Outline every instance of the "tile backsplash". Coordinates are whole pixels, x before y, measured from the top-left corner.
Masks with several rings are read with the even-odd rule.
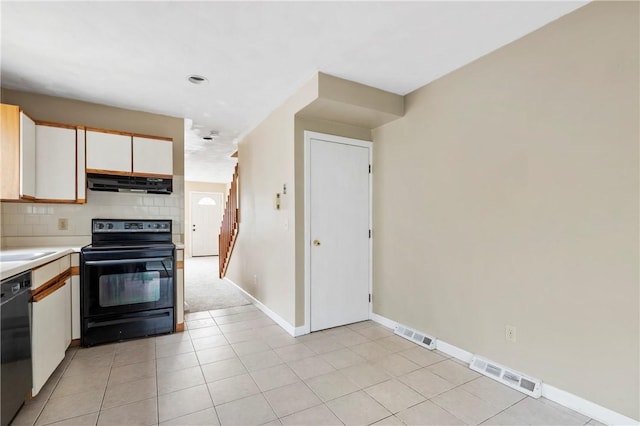
[[[152,219],[171,219],[173,223],[173,238],[175,242],[181,242],[184,229],[184,181],[182,176],[174,176],[173,187],[174,192],[170,195],[145,194],[87,191],[87,204],[2,203],[1,222],[2,246],[20,246],[23,239],[26,243],[29,239],[43,245],[42,241],[47,241],[54,245],[77,240],[81,244],[89,242],[91,233],[91,219],[96,218]],[[68,230],[58,230],[58,219],[68,219]]]

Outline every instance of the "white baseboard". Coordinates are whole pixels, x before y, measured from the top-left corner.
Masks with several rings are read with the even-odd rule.
[[[398,324],[398,323],[387,318],[371,312],[370,315],[370,319],[386,327],[391,329],[395,329]]]
[[[299,326],[301,327],[296,327],[294,331],[296,333],[292,336],[296,337],[304,335],[310,333],[307,328],[306,326]]]
[[[473,354],[458,347],[441,340],[436,337],[436,349],[466,363],[470,363],[473,357]]]
[[[639,425],[640,422],[578,396],[543,382],[542,385],[542,396],[557,403],[603,423],[610,425]]]
[[[281,327],[289,334],[294,337],[304,334],[305,333],[298,332],[305,327],[298,327],[296,328],[289,323],[280,316],[243,289],[231,280],[225,276],[224,280],[236,287],[240,291],[260,310],[264,313]]]
[[[543,381],[542,386],[542,396],[561,405],[608,425],[640,425],[640,422],[592,402],[566,391],[557,388]],[[441,340],[436,335],[436,349],[449,355],[466,363],[470,363],[473,356],[473,354],[469,352]],[[371,313],[370,318],[374,321],[388,328],[394,329],[399,323],[375,313]]]

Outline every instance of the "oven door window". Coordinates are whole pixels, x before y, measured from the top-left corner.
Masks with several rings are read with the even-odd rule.
[[[160,300],[160,273],[156,271],[146,272],[126,273],[107,275],[103,275],[99,277],[99,305],[102,307],[108,307],[141,303],[152,303]]]
[[[118,260],[98,260],[85,262],[83,276],[83,310],[88,316],[107,314],[132,312],[173,306],[174,284],[173,276],[174,272],[173,257],[161,258]]]

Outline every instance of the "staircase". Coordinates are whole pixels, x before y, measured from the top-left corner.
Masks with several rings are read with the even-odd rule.
[[[224,278],[226,274],[227,269],[235,243],[239,231],[238,190],[237,192],[238,176],[238,165],[236,164],[229,192],[226,203],[221,227],[219,237],[219,278]]]

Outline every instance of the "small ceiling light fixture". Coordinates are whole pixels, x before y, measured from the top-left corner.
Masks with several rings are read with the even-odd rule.
[[[211,141],[218,137],[219,135],[219,131],[215,130],[211,130],[209,134],[209,135],[203,137],[202,139],[207,141]]]
[[[188,75],[187,80],[190,82],[197,85],[203,84],[207,84],[208,83],[208,79],[204,76],[192,74],[194,75]]]

